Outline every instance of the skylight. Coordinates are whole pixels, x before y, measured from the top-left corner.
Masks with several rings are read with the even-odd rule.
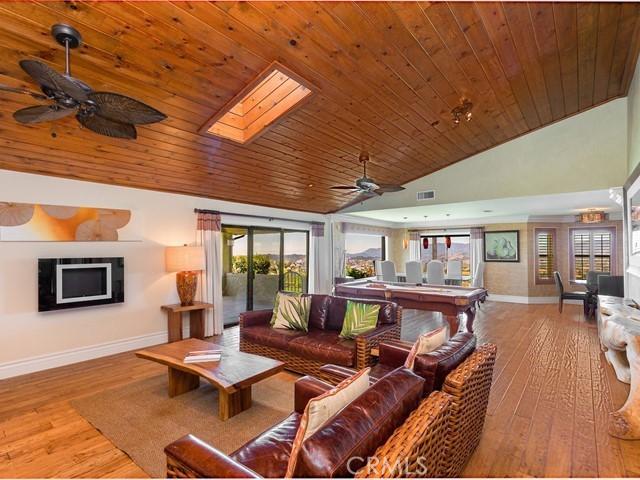
[[[309,84],[300,77],[278,63],[274,62],[205,124],[201,132],[231,140],[243,144],[247,143],[266,131],[275,121],[303,104],[313,93]]]

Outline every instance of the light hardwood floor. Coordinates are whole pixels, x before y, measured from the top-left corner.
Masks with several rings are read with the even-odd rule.
[[[523,305],[487,302],[474,322],[480,342],[492,341],[498,344],[498,355],[487,420],[481,444],[465,470],[465,475],[477,477],[534,476],[608,476],[640,476],[640,442],[619,441],[606,434],[608,412],[624,403],[629,387],[618,381],[600,353],[595,324],[584,320],[579,306],[567,305],[563,314],[559,314],[555,305]],[[165,367],[136,358],[131,352],[6,380],[0,382],[0,477],[144,477],[145,473],[78,414],[70,404],[71,400],[152,376],[165,374]],[[413,340],[421,331],[432,328],[442,320],[432,315],[414,311],[406,311],[402,337]],[[238,345],[238,327],[226,330],[220,341],[227,345]]]

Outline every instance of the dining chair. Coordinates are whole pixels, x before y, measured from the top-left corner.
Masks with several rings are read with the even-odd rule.
[[[586,280],[587,298],[588,317],[595,316],[595,312],[597,307],[598,281],[599,276],[608,275],[607,273],[596,271],[588,271]]]
[[[405,263],[406,283],[419,284],[423,283],[423,279],[422,264],[420,261],[410,261]]]
[[[471,286],[474,288],[482,288],[484,284],[483,278],[484,274],[485,264],[484,262],[478,262],[478,264],[474,273]]]
[[[598,295],[606,295],[620,297],[624,297],[624,277],[622,276],[600,275],[598,278]]]
[[[462,279],[462,262],[459,260],[447,260],[446,280],[456,282],[460,282]]]
[[[382,280],[389,282],[397,282],[397,277],[396,272],[395,265],[393,261],[382,261],[380,264],[382,276]]]
[[[444,267],[443,263],[438,260],[431,260],[427,265],[427,283],[437,285],[445,285]]]
[[[559,298],[559,312],[562,313],[563,309],[563,300],[581,300],[583,303],[583,311],[586,316],[587,312],[587,292],[565,292],[563,283],[559,272],[555,271],[553,272],[554,278]]]
[[[382,270],[381,265],[382,261],[380,260],[376,260],[374,261],[374,265],[375,275],[377,280],[382,280]]]

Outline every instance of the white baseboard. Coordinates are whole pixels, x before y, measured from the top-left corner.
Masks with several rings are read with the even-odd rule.
[[[490,294],[487,300],[492,301],[509,303],[532,304],[554,304],[558,303],[558,296],[537,297],[502,295]],[[565,300],[564,304],[573,304],[580,305],[583,303],[579,300]]]
[[[79,362],[155,345],[168,342],[168,333],[164,331],[139,336],[71,349],[59,352],[41,355],[4,363],[0,364],[0,379],[3,379],[49,369]]]

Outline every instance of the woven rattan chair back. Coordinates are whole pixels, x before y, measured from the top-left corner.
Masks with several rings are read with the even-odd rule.
[[[446,438],[442,477],[459,477],[461,472],[479,443],[485,420],[497,349],[495,344],[483,344],[445,379],[443,390],[452,397],[450,421],[450,431]]]
[[[397,428],[385,443],[377,449],[366,465],[356,472],[355,478],[427,478],[440,476],[442,468],[442,460],[446,449],[445,440],[449,426],[450,407],[452,400],[448,394],[440,391],[435,391],[418,406],[401,426]]]

